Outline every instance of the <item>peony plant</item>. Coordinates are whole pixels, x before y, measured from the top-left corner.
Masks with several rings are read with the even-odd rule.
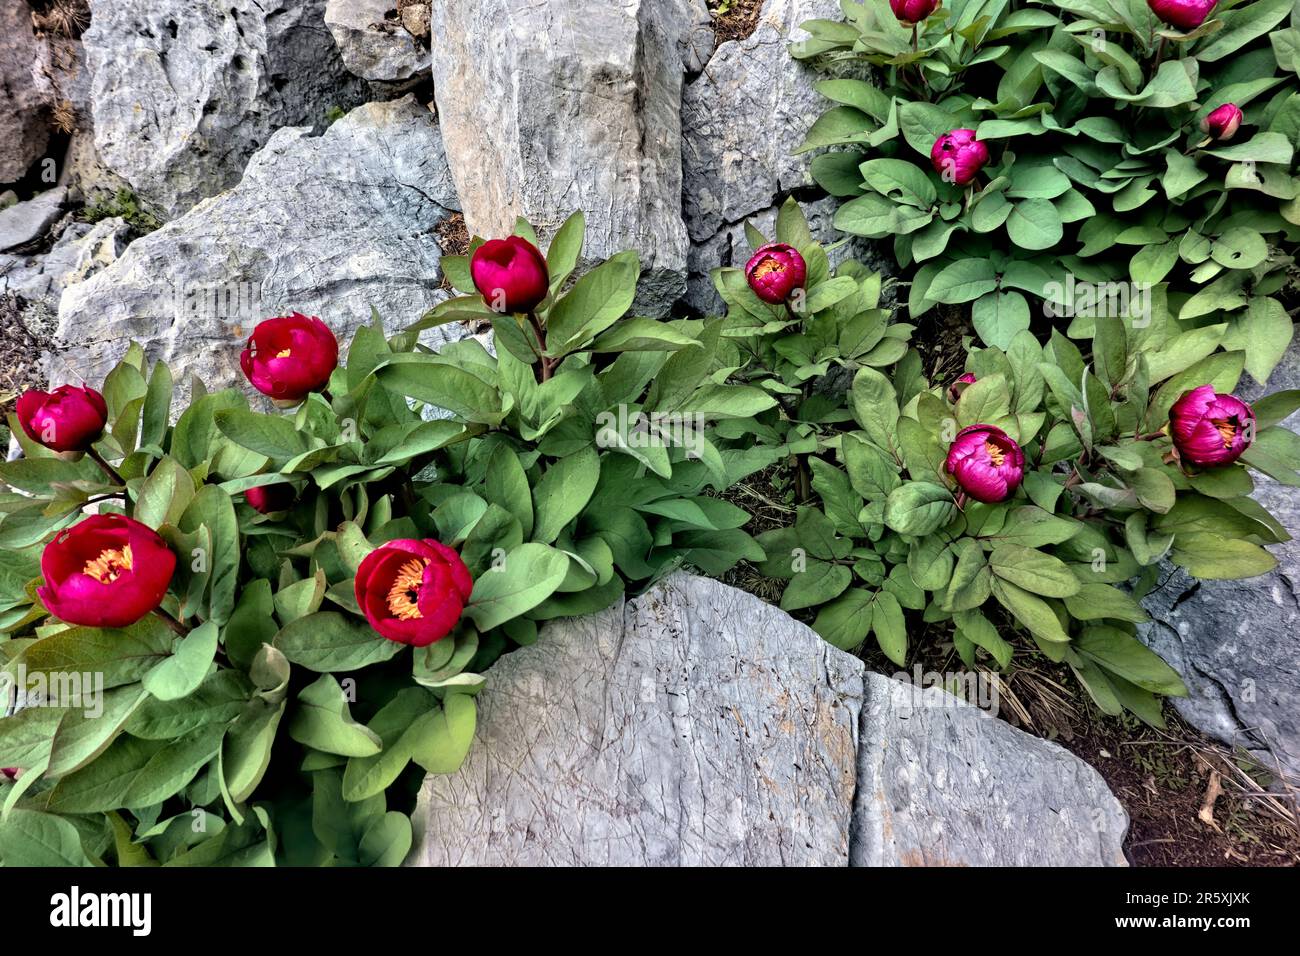
[[[0,472],[0,682],[8,691],[0,717],[0,858],[5,864],[114,863],[121,865],[393,865],[411,848],[410,810],[424,774],[455,771],[471,745],[484,673],[500,654],[533,642],[545,620],[601,609],[683,563],[714,573],[765,555],[743,528],[750,516],[717,493],[771,458],[724,449],[713,433],[719,423],[761,413],[779,401],[767,390],[709,375],[722,344],[720,322],[654,321],[629,315],[640,271],[635,254],[620,254],[576,277],[585,226],[579,214],[561,228],[544,257],[527,222],[503,240],[474,240],[471,257],[445,260],[446,272],[463,292],[399,332],[387,334],[377,316],[341,344],[325,319],[295,313],[259,323],[240,357],[248,385],[209,393],[196,377],[179,403],[170,369],[133,346],[98,390],[70,386],[22,397],[12,423],[25,454]],[[469,337],[432,351],[419,343],[423,330],[467,317],[491,319],[497,351]]]
[[[938,307],[969,313],[979,342],[1005,350],[1039,316],[1053,317],[1073,340],[1093,338],[1098,316],[1116,316],[1157,329],[1146,337],[1153,349],[1244,351],[1248,375],[1263,385],[1292,340],[1292,321],[1283,297],[1300,232],[1296,147],[1300,144],[1299,13],[1291,0],[1256,0],[1232,4],[1201,0],[953,0],[932,13],[880,0],[843,0],[844,21],[814,20],[803,25],[812,37],[793,46],[794,56],[835,67],[836,77],[818,85],[833,105],[813,126],[802,149],[814,152],[812,175],[826,191],[844,200],[834,222],[845,233],[889,241],[908,285],[907,307],[914,322]],[[878,84],[858,77],[854,66],[874,66]]]
[[[730,305],[726,334],[737,346],[719,359],[724,371],[785,395],[781,405],[718,430],[739,449],[753,441],[782,450],[771,484],[785,489],[786,523],[757,535],[766,557],[756,570],[783,584],[780,605],[804,617],[831,644],[854,651],[870,639],[897,666],[904,666],[919,639],[948,640],[969,667],[1009,668],[1015,652],[1033,651],[1071,668],[1104,712],[1131,711],[1153,724],[1161,724],[1160,696],[1187,693],[1177,674],[1136,638],[1136,625],[1148,619],[1139,602],[1166,560],[1202,579],[1254,577],[1277,565],[1263,545],[1288,540],[1288,532],[1251,497],[1254,471],[1300,487],[1300,438],[1277,424],[1300,407],[1300,391],[1278,392],[1251,405],[1233,394],[1247,361],[1242,350],[1166,349],[1149,332],[1114,318],[1098,318],[1090,355],[1056,329],[1043,342],[1025,329],[1003,348],[969,342],[965,368],[942,378],[928,376],[908,326],[873,308],[881,280],[848,264],[810,288],[806,310],[788,313],[758,301],[762,286],[735,268],[716,271],[716,284]],[[778,240],[793,244],[810,263],[827,262],[791,203],[778,220]],[[768,241],[751,229],[751,243]]]

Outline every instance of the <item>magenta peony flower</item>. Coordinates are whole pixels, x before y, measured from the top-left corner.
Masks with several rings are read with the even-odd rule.
[[[975,424],[960,431],[951,445],[946,462],[946,470],[954,476],[961,489],[973,499],[986,503],[996,503],[1006,500],[1019,486],[1023,478],[1025,461],[1023,452],[1018,444],[1000,429],[992,425]]]
[[[373,628],[388,640],[419,647],[426,646],[443,638],[454,628],[471,596],[473,584],[469,571],[456,551],[433,539],[397,539],[383,544],[364,558],[358,570],[354,585],[357,602]]]
[[[531,313],[546,297],[549,290],[549,272],[545,257],[532,243],[518,236],[510,236],[505,239],[487,241],[474,251],[471,261],[471,274],[475,285],[489,308],[499,313]]]
[[[256,326],[241,356],[241,368],[254,387],[274,400],[284,402],[301,402],[311,392],[324,390],[338,363],[338,345],[336,337],[319,318],[306,316],[295,312],[289,316],[266,319]]]
[[[23,392],[16,403],[15,414],[22,429],[32,440],[56,452],[85,451],[102,435],[107,420],[107,405],[102,395],[92,388],[63,385],[48,393],[37,390]]]
[[[262,514],[270,514],[286,510],[292,506],[296,498],[295,489],[290,483],[278,483],[250,488],[245,491],[245,499],[249,505]]]
[[[924,20],[931,15],[938,6],[938,0],[890,0],[890,6],[897,19],[905,25],[911,26]]]
[[[781,243],[771,243],[760,247],[745,267],[746,278],[751,288],[758,297],[769,304],[780,304],[786,302],[794,291],[804,286],[807,276],[807,268],[804,258],[794,247]]]
[[[1237,460],[1254,440],[1255,417],[1251,406],[1232,395],[1217,394],[1212,385],[1206,384],[1185,393],[1170,408],[1170,434],[1182,460],[1198,467],[1215,467],[1229,464]]]
[[[978,380],[974,374],[968,372],[958,377],[949,385],[948,390],[949,401],[955,403],[959,398],[964,389],[959,386],[968,386],[975,383]]]
[[[961,186],[969,184],[980,170],[988,163],[990,156],[987,146],[976,139],[975,130],[962,128],[954,130],[939,137],[931,150],[932,165],[945,181]]]
[[[1194,30],[1202,24],[1217,4],[1217,0],[1147,0],[1148,6],[1156,16],[1166,24],[1187,31]]]
[[[1217,140],[1229,140],[1235,135],[1244,119],[1244,113],[1239,107],[1231,103],[1227,103],[1215,109],[1202,120],[1200,126],[1201,130]]]
[[[158,607],[166,594],[176,565],[176,556],[157,533],[137,520],[118,514],[92,515],[55,536],[45,547],[40,562],[45,583],[36,590],[45,607],[58,619],[71,624],[113,628],[127,627]]]

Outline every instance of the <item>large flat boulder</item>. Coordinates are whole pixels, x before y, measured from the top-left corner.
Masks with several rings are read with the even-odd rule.
[[[537,643],[497,662],[481,695],[475,745],[458,773],[426,779],[415,815],[418,837],[411,865],[742,865],[1120,864],[1127,818],[1096,772],[1059,747],[1031,737],[963,702],[931,690],[914,700],[908,684],[864,672],[861,661],[827,644],[809,628],[756,597],[714,581],[678,573],[637,598],[596,615],[547,624]]]
[[[408,324],[443,297],[435,228],[459,206],[446,166],[436,120],[428,108],[409,98],[359,107],[315,137],[308,128],[279,129],[253,158],[239,184],[133,243],[113,265],[63,293],[58,336],[72,348],[51,360],[51,380],[99,382],[125,352],[131,340],[140,341],[151,358],[168,359],[180,383],[196,372],[211,389],[243,381],[237,359],[244,340],[260,318],[297,311],[320,316],[342,338],[369,320],[372,305],[392,328]],[[458,336],[459,326],[443,326],[440,334]]]
[[[1265,575],[1240,581],[1195,581],[1180,570],[1169,567],[1167,579],[1142,602],[1154,621],[1139,630],[1144,641],[1179,671],[1191,695],[1172,701],[1181,716],[1198,729],[1230,745],[1244,747],[1272,774],[1289,776],[1292,786],[1300,784],[1300,541],[1294,540],[1270,547],[1279,567]],[[1300,491],[1255,472],[1255,497],[1293,535],[1300,535]],[[1243,379],[1242,397],[1252,401],[1267,392],[1300,388],[1300,342],[1294,342],[1272,375],[1266,390]],[[1300,432],[1299,412],[1282,424]]]
[[[1127,815],[1097,771],[1058,745],[1019,730],[937,687],[927,687],[868,673],[859,752],[851,866],[1126,866],[1122,846],[1128,825]]]
[[[500,660],[480,701],[478,740],[458,775],[427,778],[416,819],[427,829],[414,861],[427,865],[842,865],[847,858],[861,679],[861,663],[824,643],[812,631],[749,595],[708,579],[678,575],[638,599],[595,615],[549,625],[537,644]]]
[[[436,98],[452,170],[471,233],[492,237],[510,233],[518,216],[529,218],[546,241],[573,210],[587,213],[587,257],[598,261],[626,248],[640,250],[644,274],[640,307],[645,313],[662,313],[685,292],[687,240],[681,213],[681,98],[685,29],[694,29],[688,5],[676,0],[569,0],[563,3],[516,3],[509,0],[433,0],[431,7],[432,62]]]
[[[348,73],[324,20],[325,0],[299,0],[266,8],[256,0],[225,0],[221,3],[195,3],[190,0],[92,0],[92,23],[82,38],[92,76],[91,92],[95,145],[101,160],[164,218],[175,218],[199,201],[237,183],[248,159],[265,144],[277,128],[304,125],[324,125],[329,107],[346,108],[364,100],[365,83]]]

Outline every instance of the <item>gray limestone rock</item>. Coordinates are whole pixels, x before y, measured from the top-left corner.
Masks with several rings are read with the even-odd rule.
[[[0,7],[0,83],[0,183],[11,183],[20,180],[36,160],[43,156],[49,139],[49,104],[33,73],[41,54],[40,46],[34,34],[31,9],[26,0],[6,0]]]
[[[427,829],[413,861],[425,865],[843,865],[847,857],[861,683],[861,663],[827,644],[812,631],[752,596],[708,579],[677,574],[640,598],[596,615],[549,624],[537,644],[502,659],[490,672],[489,688],[480,697],[478,738],[459,774],[427,778],[416,818]]]
[[[434,0],[431,6],[434,85],[447,151],[470,231],[487,237],[509,234],[518,215],[530,219],[545,243],[572,211],[583,210],[587,216],[586,256],[597,261],[627,248],[640,250],[644,278],[638,307],[646,314],[665,312],[684,292],[687,240],[681,213],[681,94],[683,72],[680,0],[596,0],[519,4],[503,0]]]
[[[914,698],[910,685],[863,671],[861,661],[824,643],[812,630],[754,596],[711,580],[678,573],[632,600],[593,616],[549,623],[537,643],[498,661],[480,698],[477,738],[464,766],[455,774],[427,778],[415,815],[418,836],[412,865],[932,865],[937,863],[1120,865],[1127,818],[1096,772],[1061,748],[1019,731],[936,689]]]
[[[860,740],[851,866],[1126,866],[1122,846],[1128,825],[1127,815],[1097,771],[1058,745],[1027,734],[936,687],[927,688],[869,673]]]
[[[336,42],[344,63],[351,73],[368,80],[384,83],[402,83],[421,76],[430,68],[430,54],[427,45],[417,40],[405,25],[408,19],[412,25],[418,25],[414,17],[388,19],[387,14],[396,12],[396,0],[328,0],[324,14],[325,22]],[[426,8],[424,27],[427,34],[428,21]]]
[[[47,254],[34,256],[0,256],[0,292],[13,292],[45,313],[57,316],[60,299],[65,288],[85,280],[115,262],[127,245],[130,228],[122,219],[115,217],[94,224],[71,222]]]
[[[237,358],[243,342],[259,319],[295,310],[319,316],[342,338],[368,320],[373,306],[393,329],[410,323],[447,294],[439,289],[441,251],[433,230],[459,205],[446,166],[436,119],[426,107],[410,98],[358,107],[316,138],[307,128],[280,129],[253,158],[241,183],[160,229],[135,241],[111,267],[64,292],[58,336],[72,348],[52,360],[49,375],[56,384],[73,378],[99,382],[135,339],[151,357],[168,359],[179,383],[196,372],[211,389],[241,381]],[[444,326],[440,334],[458,336],[459,326]]]
[[[811,184],[808,155],[792,156],[818,116],[832,105],[814,89],[814,83],[826,77],[790,56],[787,44],[805,35],[798,25],[813,18],[842,19],[838,0],[765,0],[758,29],[747,39],[722,43],[700,76],[686,86],[682,100],[684,207],[690,238],[697,243],[708,241],[727,226],[742,222],[745,217],[778,204],[782,195]]]
[[[66,188],[60,187],[37,194],[34,198],[10,206],[0,211],[0,253],[20,247],[40,239],[59,218],[67,198]]]
[[[95,144],[101,160],[165,218],[175,218],[200,200],[235,185],[249,159],[280,126],[323,125],[330,106],[349,107],[364,99],[365,84],[348,73],[324,21],[325,0],[302,0],[265,6],[255,0],[227,0],[221,4],[168,0],[92,0],[92,24],[82,38],[92,76],[91,94]]]

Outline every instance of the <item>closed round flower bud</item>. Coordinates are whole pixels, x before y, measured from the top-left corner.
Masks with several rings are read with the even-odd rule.
[[[72,624],[97,627],[126,627],[158,608],[172,579],[177,559],[158,533],[134,519],[118,514],[94,515],[59,533],[45,548],[40,561],[44,582],[37,592],[44,605],[57,619]]]
[[[931,15],[938,6],[938,0],[890,0],[890,6],[897,19],[902,23],[909,26],[924,20]]]
[[[807,267],[804,259],[795,247],[782,243],[770,243],[759,248],[747,263],[745,273],[749,286],[760,299],[770,304],[784,304],[796,290],[804,287],[807,277]]]
[[[1023,481],[1025,460],[1021,447],[1003,431],[993,425],[977,424],[961,430],[951,445],[946,462],[946,469],[956,480],[961,489],[970,497],[983,503],[998,503],[1010,497]]]
[[[261,514],[269,514],[286,510],[293,505],[296,497],[294,487],[288,483],[277,483],[247,489],[244,494],[246,502]]]
[[[951,402],[956,402],[964,389],[960,386],[968,386],[975,383],[978,380],[974,374],[968,372],[960,376],[953,381],[948,388],[948,395]]]
[[[472,592],[473,584],[468,570],[457,552],[435,540],[398,539],[386,543],[363,558],[355,579],[356,600],[371,625],[380,635],[390,640],[418,647],[428,646],[446,636],[455,627]]]
[[[976,139],[975,130],[963,128],[945,133],[935,141],[931,153],[932,166],[945,181],[961,186],[968,185],[988,162],[990,157],[987,146]]]
[[[1170,409],[1170,435],[1182,461],[1200,467],[1215,467],[1229,464],[1237,460],[1254,440],[1255,416],[1250,405],[1232,395],[1216,393],[1212,385],[1206,384],[1184,393]]]
[[[1244,119],[1244,113],[1239,107],[1231,103],[1227,103],[1215,109],[1202,120],[1200,126],[1202,130],[1216,140],[1230,140],[1236,134]]]
[[[24,432],[34,441],[56,452],[85,451],[102,435],[107,419],[107,407],[103,396],[97,391],[88,387],[62,385],[49,393],[31,389],[20,396],[15,407],[16,417]]]
[[[1166,24],[1184,31],[1194,30],[1204,22],[1217,4],[1218,0],[1147,0],[1148,6],[1157,17]]]
[[[300,402],[312,392],[324,389],[338,363],[338,343],[336,337],[319,318],[305,316],[295,312],[289,316],[267,319],[257,325],[241,355],[241,366],[245,375],[257,390],[278,402]]]
[[[519,236],[511,236],[506,238],[487,241],[475,250],[471,259],[471,276],[486,305],[495,312],[503,314],[532,312],[547,296],[549,289],[549,272],[545,257],[533,244]]]

